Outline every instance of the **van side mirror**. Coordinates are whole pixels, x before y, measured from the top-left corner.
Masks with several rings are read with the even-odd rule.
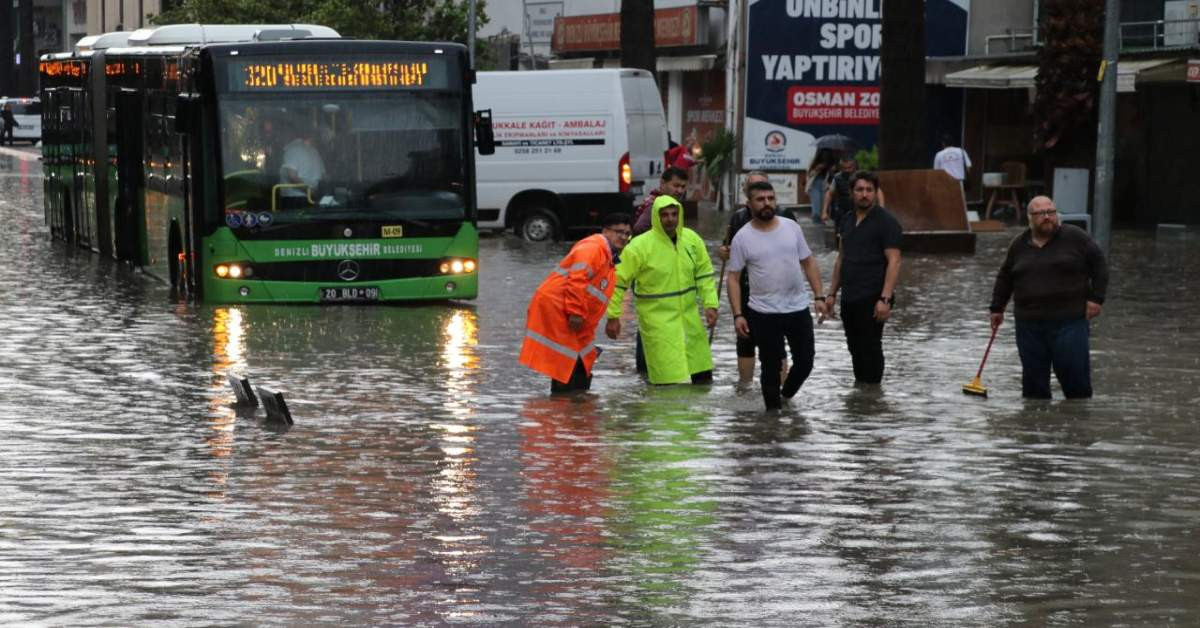
[[[491,155],[495,153],[495,145],[494,132],[492,118],[492,110],[487,109],[474,111],[474,129],[476,141],[476,146],[480,155]]]
[[[200,118],[199,107],[200,100],[199,94],[189,93],[180,93],[176,99],[174,132],[180,134],[188,134],[193,132],[197,127]]]

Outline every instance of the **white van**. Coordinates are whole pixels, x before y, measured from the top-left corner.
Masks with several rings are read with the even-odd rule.
[[[42,132],[41,127],[41,103],[39,98],[35,97],[30,98],[9,97],[0,99],[0,110],[7,104],[11,105],[14,119],[19,126],[13,128],[13,140],[25,140],[36,145],[41,139]]]
[[[478,224],[481,229],[513,229],[520,237],[535,241],[566,237],[569,232],[595,228],[606,213],[631,211],[634,200],[656,184],[662,170],[668,135],[661,100],[653,75],[643,70],[627,69],[480,72],[474,90],[474,109],[491,109],[496,147],[494,155],[475,155],[479,215]]]

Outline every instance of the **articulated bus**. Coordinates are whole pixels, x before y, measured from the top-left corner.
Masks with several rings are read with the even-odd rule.
[[[473,74],[465,47],[455,44],[347,40],[326,27],[302,25],[175,25],[85,38],[75,52],[45,55],[40,59],[46,218],[53,237],[127,262],[167,281],[185,297],[212,302],[359,302],[476,298],[478,245],[474,163],[475,135],[481,151],[494,151],[489,113],[471,111]]]

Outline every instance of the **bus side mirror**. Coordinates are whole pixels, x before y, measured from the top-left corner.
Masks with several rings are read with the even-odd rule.
[[[174,132],[180,134],[187,134],[192,133],[197,126],[199,119],[199,95],[191,93],[180,93],[176,99]]]
[[[495,153],[495,145],[494,132],[492,120],[492,110],[488,109],[486,110],[479,110],[474,112],[474,126],[476,142],[476,146],[480,155],[491,155]]]

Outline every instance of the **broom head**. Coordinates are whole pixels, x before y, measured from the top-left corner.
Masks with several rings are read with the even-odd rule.
[[[988,394],[987,388],[983,386],[980,376],[976,376],[971,381],[971,382],[963,386],[962,390],[964,394],[980,396],[986,398]]]

